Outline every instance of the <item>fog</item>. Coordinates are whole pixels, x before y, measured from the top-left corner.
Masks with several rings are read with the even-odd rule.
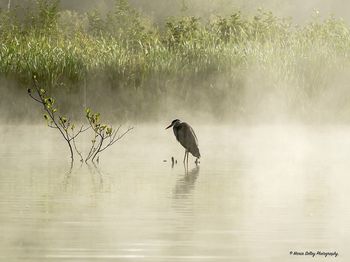
[[[0,218],[2,223],[0,245],[0,251],[7,261],[67,260],[81,261],[92,260],[106,261],[112,258],[117,261],[223,261],[255,261],[256,257],[262,257],[259,261],[296,261],[289,251],[337,252],[339,261],[347,261],[349,257],[346,244],[349,239],[349,192],[347,188],[349,181],[349,128],[344,126],[314,128],[289,125],[251,127],[202,125],[192,122],[199,139],[202,157],[200,166],[196,167],[191,156],[188,173],[181,164],[184,151],[176,141],[170,129],[165,132],[163,124],[139,125],[132,134],[103,155],[98,168],[77,164],[70,173],[65,145],[59,141],[55,132],[43,126],[28,126],[22,125],[1,127],[0,171]],[[170,156],[178,160],[178,164],[171,168]],[[315,256],[319,261],[325,257]]]
[[[304,122],[329,123],[338,122],[347,123],[350,118],[347,102],[350,96],[347,84],[350,80],[348,72],[349,65],[341,54],[331,57],[323,54],[322,47],[307,52],[308,57],[296,56],[292,60],[294,72],[290,73],[291,77],[298,78],[297,82],[280,76],[283,75],[274,59],[283,60],[283,56],[273,58],[274,50],[264,50],[266,57],[271,51],[271,57],[261,58],[245,67],[240,68],[236,71],[207,74],[202,77],[185,77],[178,75],[169,76],[165,75],[150,76],[142,85],[144,90],[128,90],[110,82],[110,77],[102,72],[97,78],[86,79],[84,83],[78,83],[73,91],[65,88],[63,92],[52,90],[63,112],[77,119],[86,105],[93,108],[112,121],[134,121],[139,122],[164,120],[178,117],[203,122],[210,121],[254,123],[274,122]],[[214,15],[229,15],[234,10],[255,14],[258,8],[262,7],[281,17],[291,17],[294,25],[311,21],[315,10],[319,10],[323,17],[333,14],[338,18],[348,19],[349,2],[343,1],[237,1],[187,1],[134,1],[130,3],[157,24],[162,22],[171,15],[198,15],[204,20]],[[17,88],[18,84],[16,77],[2,76],[1,87],[1,119],[6,122],[11,121],[37,122],[41,114],[39,108],[26,96],[25,87]],[[85,12],[98,8],[103,14],[110,9],[113,1],[61,1],[62,10],[69,9]],[[159,85],[159,95],[152,99],[155,93],[146,89]],[[272,67],[266,69],[260,63],[271,60]],[[12,7],[18,4],[23,5],[31,1],[13,1],[11,3]],[[1,1],[2,8],[6,8],[8,1]],[[300,92],[302,88],[308,88],[308,91]],[[180,91],[187,89],[191,91]]]
[[[227,75],[219,75],[215,74],[202,80],[193,81],[189,80],[183,83],[175,81],[166,85],[167,92],[156,100],[142,91],[141,95],[137,97],[134,91],[126,92],[109,85],[107,80],[99,78],[71,90],[67,89],[63,94],[60,89],[52,92],[62,113],[76,120],[82,121],[86,107],[91,108],[95,111],[100,112],[105,120],[115,122],[124,122],[143,123],[160,121],[164,123],[177,118],[199,123],[226,123],[247,124],[251,125],[268,123],[273,124],[279,123],[322,124],[328,125],[330,124],[349,123],[350,110],[348,103],[350,96],[348,85],[350,79],[348,67],[341,70],[334,70],[327,65],[323,71],[324,83],[315,87],[310,93],[301,93],[292,82],[276,80],[275,75],[270,75],[265,71],[261,71],[251,67],[233,86],[238,85],[238,89],[231,89],[227,82]],[[1,83],[2,87],[0,90],[2,99],[0,106],[2,123],[43,123],[41,106],[34,102],[26,93],[25,87],[19,89],[16,81],[3,79]],[[178,92],[187,87],[194,89],[193,93],[185,97]],[[213,89],[207,89],[200,91],[204,87]],[[145,86],[152,85],[152,81]]]
[[[195,15],[203,17],[208,17],[214,14],[229,14],[234,10],[241,9],[245,11],[255,12],[258,8],[262,8],[270,10],[280,16],[289,16],[298,22],[302,22],[308,19],[316,10],[326,16],[332,14],[343,18],[348,21],[350,14],[350,3],[345,0],[314,0],[306,1],[298,0],[294,1],[288,0],[279,1],[275,0],[266,0],[262,1],[250,0],[245,1],[241,0],[220,0],[212,1],[190,0],[179,0],[173,1],[169,0],[153,1],[131,0],[130,2],[134,7],[157,20],[161,20],[173,15],[178,15],[185,10],[187,14]],[[85,12],[95,8],[99,9],[103,12],[107,12],[113,4],[114,0],[60,0],[62,9],[70,9]],[[11,6],[27,4],[32,0],[11,0]],[[0,6],[7,9],[8,0],[0,0]]]
[[[11,12],[0,12],[0,144],[0,257],[8,261],[134,261],[138,262],[207,261],[296,261],[325,260],[349,261],[350,211],[349,205],[350,137],[350,73],[350,3],[338,0],[306,1],[231,1],[227,0],[151,1],[132,0],[130,4],[143,14],[140,18],[125,7],[114,22],[103,23],[114,1],[62,0],[60,12],[39,12],[38,19],[23,20],[32,11],[24,6],[33,2],[11,0],[11,10],[18,4],[24,5],[16,11],[20,25],[8,23]],[[30,94],[46,94],[55,98],[58,114],[72,119],[76,126],[87,125],[85,108],[101,113],[102,123],[125,130],[129,125],[136,128],[101,154],[95,163],[80,161],[75,151],[75,162],[71,162],[66,141],[62,138],[66,126],[62,123],[61,133],[45,125],[43,105],[29,97],[27,87]],[[176,140],[172,129],[164,129],[175,118],[188,122],[196,133],[201,157],[199,165],[191,155],[187,166],[182,160],[186,151]],[[85,159],[98,136],[90,129],[72,140]],[[329,257],[317,253],[314,258],[292,252],[329,252]],[[102,15],[90,16],[86,13],[96,8]],[[202,17],[198,23],[185,17],[192,15]],[[260,7],[272,11],[273,15],[256,11]],[[8,1],[0,0],[0,6],[6,10]],[[26,21],[32,21],[33,27],[26,27]],[[236,10],[244,14],[238,20]],[[328,19],[331,13],[336,19]],[[226,18],[216,20],[217,15]]]

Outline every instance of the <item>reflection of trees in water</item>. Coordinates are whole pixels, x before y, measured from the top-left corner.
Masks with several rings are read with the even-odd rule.
[[[102,192],[104,188],[104,185],[103,174],[100,168],[94,162],[92,166],[88,164],[87,164],[89,171],[89,172],[91,175],[91,179],[93,187],[95,192]]]
[[[69,169],[64,175],[62,183],[63,191],[67,192],[68,191],[72,191],[77,190],[82,186],[86,185],[86,182],[85,182],[81,180],[85,178],[83,177],[78,177],[81,175],[85,175],[84,169],[85,170],[86,170],[82,164],[80,167],[76,169],[71,167]],[[87,171],[90,175],[90,179],[93,193],[94,192],[103,192],[105,191],[104,184],[104,177],[105,175],[100,168],[100,167],[93,163],[92,165],[88,164],[84,165],[87,167]]]
[[[74,166],[70,165],[69,169],[65,172],[62,183],[63,191],[67,192],[69,187],[70,188],[72,184],[72,177],[73,167]]]

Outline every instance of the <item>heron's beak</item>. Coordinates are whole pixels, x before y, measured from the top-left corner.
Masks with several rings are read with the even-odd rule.
[[[167,129],[169,128],[172,127],[172,124],[169,125],[169,126],[164,129]]]

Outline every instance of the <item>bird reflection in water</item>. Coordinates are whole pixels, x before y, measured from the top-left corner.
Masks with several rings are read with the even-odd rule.
[[[199,175],[200,167],[198,164],[197,166],[192,169],[188,172],[188,167],[185,166],[185,174],[178,179],[174,188],[174,198],[182,198],[186,197],[191,194],[195,186],[196,181]]]

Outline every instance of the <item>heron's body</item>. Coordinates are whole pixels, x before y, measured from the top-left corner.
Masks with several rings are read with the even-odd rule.
[[[184,161],[187,153],[187,160],[188,158],[188,152],[192,154],[195,158],[200,158],[200,154],[198,146],[198,140],[196,136],[194,131],[190,125],[185,122],[181,122],[181,121],[177,119],[173,121],[172,122],[172,123],[168,128],[172,126],[174,134],[177,140],[185,149],[185,156]]]

